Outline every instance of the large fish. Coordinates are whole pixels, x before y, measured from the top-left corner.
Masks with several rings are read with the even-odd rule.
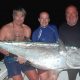
[[[62,45],[64,44],[58,43],[52,43],[54,44],[48,43],[42,43],[34,42],[36,43],[32,42],[0,42],[0,48],[4,49],[8,51],[13,54],[17,55],[18,56],[20,55],[24,57],[25,59],[26,57],[26,60],[30,61],[31,64],[37,68],[47,70],[47,69],[51,69],[59,71],[67,69],[79,69],[80,67],[80,49],[79,49],[75,47],[66,47]]]

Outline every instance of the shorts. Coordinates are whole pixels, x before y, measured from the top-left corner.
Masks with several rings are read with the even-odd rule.
[[[32,70],[36,69],[32,66],[31,65],[28,60],[27,62],[26,60],[26,63],[22,64],[18,64],[20,63],[16,61],[10,62],[8,62],[4,61],[5,64],[8,72],[8,77],[11,78],[14,76],[19,75],[21,75],[21,70],[24,74],[26,71]]]

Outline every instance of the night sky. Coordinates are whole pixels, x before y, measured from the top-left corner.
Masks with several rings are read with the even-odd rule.
[[[36,28],[37,28],[37,27],[39,24],[37,19],[39,14],[39,12],[44,11],[44,10],[49,12],[51,20],[51,23],[55,24],[59,26],[65,19],[64,11],[65,11],[66,6],[71,5],[69,4],[73,4],[77,6],[80,12],[80,0],[0,0],[0,27],[5,24],[11,21],[12,21],[12,13],[13,9],[17,8],[18,7],[23,7],[27,12],[26,19],[25,20],[25,24],[27,24],[31,27],[32,31]]]
[[[68,5],[72,4],[76,6],[77,6],[77,7],[79,11],[79,15],[80,13],[80,0],[0,0],[0,27],[1,27],[6,24],[10,22],[11,20],[12,22],[12,13],[13,9],[18,8],[16,7],[20,8],[18,7],[22,8],[21,7],[25,9],[27,12],[26,18],[24,23],[30,26],[32,30],[32,32],[36,29],[39,24],[37,19],[40,12],[43,11],[48,11],[50,15],[51,21],[50,23],[55,24],[59,27],[59,25],[63,24],[61,23],[65,21],[65,15],[64,11],[65,13],[65,9]]]

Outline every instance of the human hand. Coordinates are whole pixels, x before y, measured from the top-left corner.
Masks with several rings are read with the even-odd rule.
[[[17,61],[21,64],[25,63],[26,61],[26,59],[22,56],[18,56]]]
[[[0,52],[7,56],[9,56],[9,52],[7,50],[0,48]]]

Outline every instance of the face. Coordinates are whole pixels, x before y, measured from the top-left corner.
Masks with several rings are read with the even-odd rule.
[[[40,24],[42,27],[46,27],[49,23],[50,19],[49,18],[49,14],[46,12],[42,12],[40,15],[39,19],[38,19],[40,23]]]
[[[76,24],[78,20],[78,12],[76,8],[77,7],[71,6],[67,8],[66,11],[66,16],[67,24],[71,26],[77,25]]]
[[[17,11],[16,12],[13,16],[13,19],[16,24],[19,25],[23,24],[25,16],[24,16],[23,12]]]

